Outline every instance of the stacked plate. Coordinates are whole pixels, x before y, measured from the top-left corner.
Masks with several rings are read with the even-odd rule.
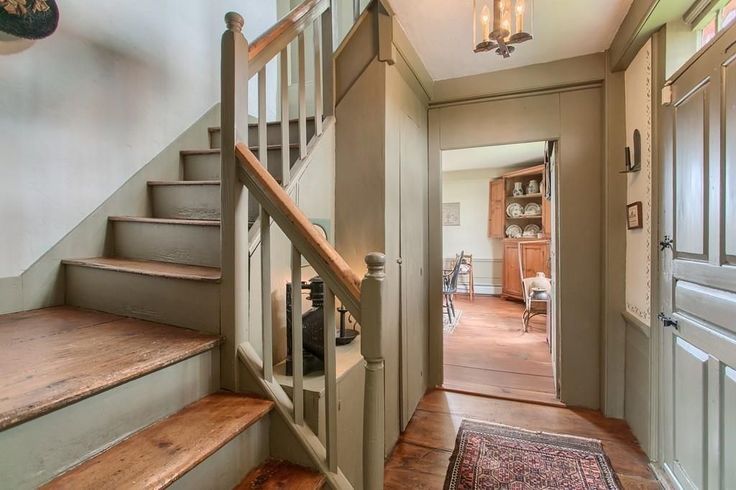
[[[523,215],[526,216],[541,216],[542,212],[541,207],[539,204],[535,203],[529,203],[524,207],[523,211]]]

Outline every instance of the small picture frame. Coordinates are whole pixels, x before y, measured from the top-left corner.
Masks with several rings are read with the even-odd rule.
[[[642,207],[642,202],[638,201],[627,205],[627,229],[630,230],[635,229],[639,229],[643,228]]]
[[[454,202],[452,203],[443,203],[442,208],[442,222],[443,226],[460,226],[460,202]]]

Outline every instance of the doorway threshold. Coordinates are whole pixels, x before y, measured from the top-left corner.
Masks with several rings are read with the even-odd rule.
[[[523,402],[542,405],[560,407],[567,406],[563,403],[552,394],[548,393],[492,386],[481,386],[469,384],[446,383],[437,389],[444,391],[489,398]]]

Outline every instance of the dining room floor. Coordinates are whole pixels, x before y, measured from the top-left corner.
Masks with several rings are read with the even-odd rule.
[[[555,395],[550,349],[546,340],[545,317],[541,315],[531,319],[528,333],[522,333],[522,322],[523,304],[491,296],[476,296],[472,302],[464,295],[455,295],[455,309],[462,312],[454,331],[444,334],[444,382],[442,388],[453,391],[510,399],[560,405]]]

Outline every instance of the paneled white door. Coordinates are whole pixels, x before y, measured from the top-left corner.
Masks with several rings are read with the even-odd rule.
[[[732,27],[684,71],[671,81],[673,98],[662,127],[664,165],[662,195],[662,230],[672,238],[672,245],[661,252],[661,296],[662,314],[658,328],[662,328],[661,373],[662,377],[660,435],[663,452],[663,469],[674,482],[683,488],[714,489],[736,489],[736,30]]]

